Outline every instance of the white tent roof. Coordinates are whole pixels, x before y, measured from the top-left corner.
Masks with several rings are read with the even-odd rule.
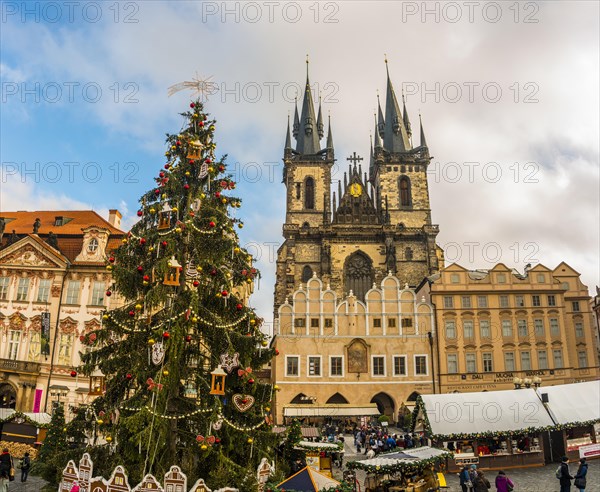
[[[358,416],[381,415],[375,403],[374,403],[368,405],[358,406],[347,404],[326,404],[322,405],[302,404],[291,404],[283,407],[284,416],[293,417],[310,417],[333,416]]]
[[[22,413],[27,417],[32,420],[32,421],[42,425],[49,424],[51,419],[51,415],[46,413]],[[6,420],[15,413],[16,413],[14,409],[4,408],[0,408],[0,420]]]
[[[534,389],[520,389],[515,390],[467,393],[460,393],[425,395],[421,395],[433,435],[466,434],[474,434],[488,432],[501,432],[516,431],[532,427],[536,428],[555,425]]]
[[[340,446],[334,443],[324,442],[301,441],[298,444],[299,447],[306,448],[325,449],[340,450]]]
[[[548,396],[547,408],[556,424],[564,424],[594,420],[600,420],[600,380],[571,384],[543,387],[539,388],[537,391],[541,398],[545,392]]]
[[[399,452],[384,454],[371,459],[357,461],[362,465],[371,466],[386,466],[395,465],[399,463],[414,463],[418,461],[449,453],[448,451],[434,448],[428,446],[406,449]]]

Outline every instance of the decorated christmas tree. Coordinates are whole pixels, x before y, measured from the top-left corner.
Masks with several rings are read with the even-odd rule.
[[[105,296],[118,295],[126,301],[124,307],[104,312],[102,328],[85,336],[84,342],[91,347],[78,371],[88,375],[102,374],[105,378],[105,390],[86,413],[90,444],[103,447],[127,468],[134,483],[149,471],[159,477],[173,465],[179,465],[191,481],[201,477],[213,489],[227,485],[253,491],[257,465],[263,457],[272,458],[277,440],[271,431],[270,412],[273,386],[258,380],[256,373],[274,354],[260,328],[261,320],[246,303],[259,274],[252,264],[252,257],[240,246],[237,231],[244,224],[232,214],[240,205],[240,200],[230,195],[236,184],[226,172],[224,158],[215,159],[215,120],[211,120],[200,101],[195,101],[183,115],[185,121],[180,133],[167,135],[166,163],[155,178],[156,186],[141,197],[137,221],[118,249],[109,253],[106,268],[112,272],[114,283]]]

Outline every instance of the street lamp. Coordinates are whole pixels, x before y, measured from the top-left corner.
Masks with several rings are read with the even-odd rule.
[[[513,379],[513,383],[515,387],[515,389],[521,389],[523,382],[522,378],[516,377]]]
[[[532,383],[532,380],[528,378],[525,378],[523,381],[524,384],[526,388],[530,388]]]
[[[533,379],[533,384],[535,388],[539,388],[540,387],[542,383],[542,379],[539,376],[535,376]]]

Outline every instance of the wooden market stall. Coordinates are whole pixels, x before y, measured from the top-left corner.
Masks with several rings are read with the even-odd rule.
[[[332,466],[334,461],[339,458],[337,456],[344,453],[343,443],[316,442],[306,441],[301,441],[294,447],[305,452],[305,458],[307,466],[331,478],[332,476]]]
[[[539,466],[543,466],[545,462],[542,434],[554,428],[554,423],[534,389],[518,389],[520,390],[425,395],[419,396],[413,415],[413,430],[419,433],[423,432],[438,446],[453,452],[455,458],[448,460],[448,471],[457,472],[465,465],[475,464],[485,470],[492,470]]]
[[[589,459],[600,458],[600,380],[587,382],[539,388],[537,392],[555,423],[560,437],[558,445],[553,441],[554,449],[553,461],[557,461],[563,455],[568,456],[571,461],[576,461],[583,457]]]
[[[445,461],[453,456],[446,450],[438,449],[427,446],[408,449],[398,452],[384,453],[370,459],[348,462],[346,467],[352,470],[364,470],[367,474],[365,480],[365,492],[426,492],[432,486],[428,484],[428,479],[436,481],[438,485],[446,484],[443,475],[445,469]]]

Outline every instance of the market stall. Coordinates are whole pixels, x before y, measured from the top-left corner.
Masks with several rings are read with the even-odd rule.
[[[556,425],[556,429],[562,431],[563,447],[563,454],[567,455],[571,461],[577,461],[582,457],[591,458],[600,458],[600,381],[578,383],[541,388],[537,390],[539,397],[546,405],[547,409]]]
[[[473,393],[426,395],[419,396],[413,415],[413,431],[424,432],[434,443],[455,453],[453,459],[448,461],[448,471],[458,471],[465,465],[475,464],[484,469],[505,469],[535,466],[543,466],[545,462],[541,434],[553,428],[554,423],[534,389],[515,390]]]
[[[307,466],[329,477],[332,477],[332,464],[337,461],[341,464],[341,457],[344,453],[343,443],[316,442],[306,441],[301,441],[294,447],[305,452],[306,462]]]
[[[0,408],[0,448],[7,448],[11,454],[16,458],[22,458],[25,452],[29,452],[32,458],[36,457],[38,449],[45,437],[50,422],[51,416],[45,413],[23,413],[12,409]]]
[[[453,455],[446,450],[434,448],[427,446],[417,448],[413,448],[399,452],[384,453],[374,458],[346,463],[348,469],[355,470],[362,470],[366,472],[365,487],[365,492],[426,492],[430,487],[431,480],[444,483],[443,474],[445,470],[445,461]],[[438,477],[439,473],[443,476]]]

